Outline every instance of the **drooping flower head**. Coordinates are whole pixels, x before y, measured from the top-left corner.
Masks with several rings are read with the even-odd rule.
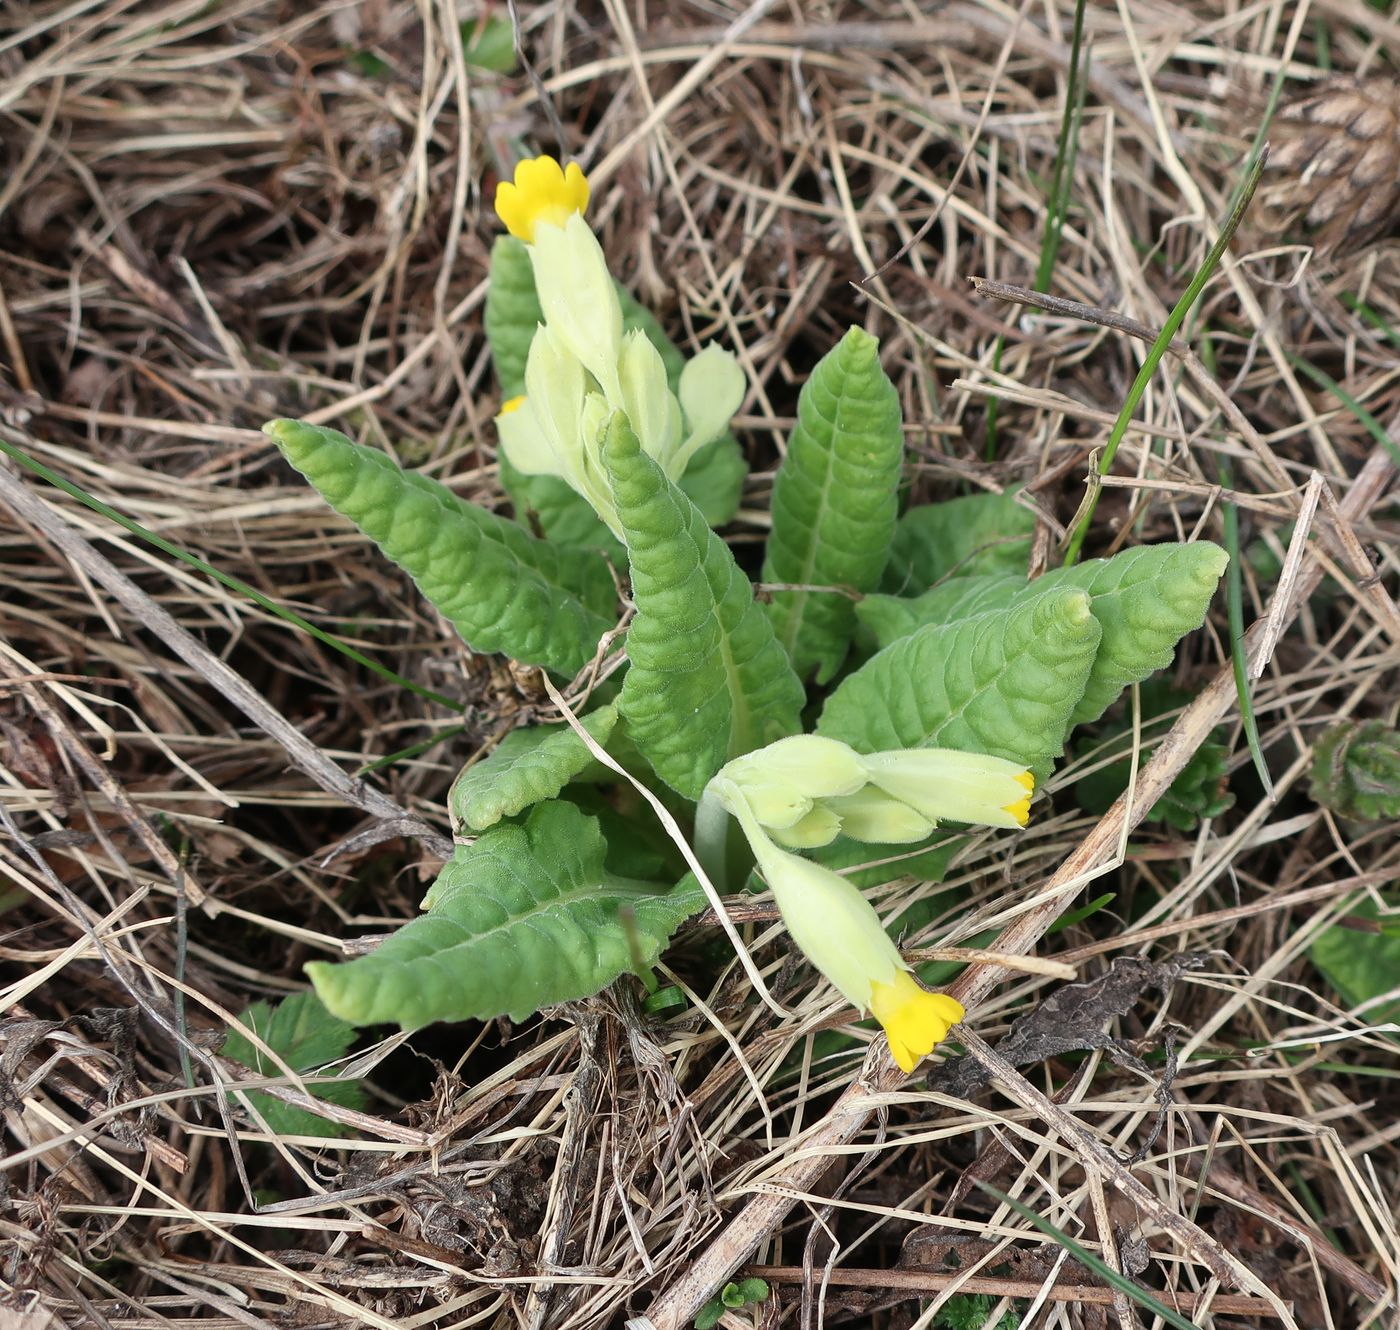
[[[845,744],[816,734],[788,737],[729,762],[711,781],[701,802],[715,801],[739,822],[795,942],[823,975],[860,1011],[873,1013],[885,1030],[893,1058],[906,1073],[943,1040],[964,1013],[956,999],[922,989],[888,936],[873,907],[847,879],[790,851],[829,844],[840,833],[867,842],[895,844],[923,840],[941,820],[1007,827],[1025,826],[1035,780],[1022,765],[997,757],[942,749],[913,749],[861,755]]]
[[[589,197],[589,181],[575,162],[563,167],[551,156],[519,162],[513,181],[503,181],[497,188],[495,210],[512,235],[526,244],[544,320],[531,343],[525,374],[528,400],[519,410],[503,408],[496,421],[505,455],[521,473],[558,475],[583,497],[620,539],[622,533],[600,458],[601,428],[615,411],[624,413],[643,450],[677,482],[693,455],[724,432],[744,396],[744,375],[733,355],[711,345],[687,362],[673,392],[662,357],[642,331],[626,332],[619,295],[597,237],[583,216]]]
[[[863,1014],[873,1014],[885,1030],[893,1058],[906,1073],[937,1046],[965,1013],[956,999],[922,989],[887,934],[874,908],[851,882],[831,870],[778,847],[764,831],[737,784],[719,776],[714,784],[716,794],[743,827],[760,869],[776,901],[790,935],[818,971]]]

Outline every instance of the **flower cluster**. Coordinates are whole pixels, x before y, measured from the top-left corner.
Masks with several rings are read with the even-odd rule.
[[[614,412],[623,412],[643,448],[675,482],[698,450],[722,434],[743,397],[744,377],[734,357],[713,344],[688,361],[673,394],[660,354],[642,331],[624,332],[621,304],[599,242],[583,216],[589,199],[589,182],[575,162],[565,168],[546,155],[518,163],[514,180],[497,186],[496,212],[509,231],[528,247],[544,321],[531,342],[525,373],[526,394],[505,404],[496,422],[508,460],[522,473],[558,475],[580,494],[618,537],[622,534],[599,454],[602,431]]]
[[[715,802],[739,822],[793,939],[821,973],[859,1010],[872,1013],[885,1029],[893,1059],[906,1073],[938,1045],[965,1013],[955,998],[923,990],[885,931],[873,907],[846,878],[791,851],[828,844],[839,832],[863,841],[900,844],[922,839],[942,820],[998,826],[1025,826],[1034,780],[1022,766],[998,758],[939,749],[914,749],[862,755],[840,742],[813,735],[797,735],[729,762],[712,780],[701,803]]]

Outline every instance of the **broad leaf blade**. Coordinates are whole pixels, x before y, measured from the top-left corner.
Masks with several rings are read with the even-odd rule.
[[[884,646],[927,624],[943,624],[996,609],[1023,605],[1049,591],[1072,586],[1091,595],[1091,610],[1102,630],[1102,640],[1084,695],[1071,718],[1071,725],[1097,720],[1125,688],[1170,665],[1178,640],[1201,625],[1228,558],[1219,546],[1203,541],[1136,547],[1105,558],[1048,572],[1034,582],[1003,575],[953,578],[910,600],[883,595],[867,597],[858,608],[858,616]]]
[[[537,327],[545,320],[536,291],[532,266],[526,246],[514,236],[506,234],[498,237],[492,247],[483,320],[492,359],[503,397],[508,399],[524,393],[524,374],[529,348]]]
[[[1400,984],[1400,912],[1383,917],[1372,897],[1361,897],[1349,911],[1356,919],[1389,925],[1390,932],[1363,931],[1364,927],[1331,926],[1319,935],[1310,950],[1310,959],[1337,991],[1347,1007],[1355,1008],[1396,991]],[[1393,1000],[1371,1005],[1361,1018],[1369,1024],[1400,1021],[1400,995]],[[1385,901],[1387,909],[1400,911],[1400,898],[1391,898]]]
[[[1023,576],[1008,573],[949,578],[917,596],[907,597],[883,594],[865,596],[856,606],[857,620],[873,633],[879,647],[883,648],[924,626],[944,624],[1008,606],[1026,586],[1039,586],[1040,582],[1028,584]]]
[[[804,692],[761,609],[754,602],[752,588],[726,545],[710,530],[702,515],[640,448],[624,417],[616,414],[606,430],[603,454],[620,520],[626,534],[636,615],[627,634],[629,665],[619,704],[632,738],[662,779],[687,798],[698,799],[710,777],[728,760],[798,731]]]
[[[241,1015],[241,1020],[296,1073],[310,1073],[344,1056],[354,1038],[353,1027],[329,1013],[314,993],[302,992],[283,999],[275,1008],[265,1002],[256,1003]],[[248,1097],[271,1130],[278,1135],[307,1135],[336,1136],[344,1134],[341,1126],[265,1093],[254,1091]],[[225,1056],[270,1079],[282,1073],[240,1030],[231,1031],[221,1050]],[[357,1080],[347,1078],[314,1083],[306,1087],[314,1097],[357,1110],[363,1103],[363,1093]]]
[[[607,563],[593,553],[560,550],[527,534],[520,527],[460,498],[434,480],[404,471],[384,453],[356,444],[339,432],[290,420],[276,420],[265,426],[290,462],[338,512],[350,519],[405,571],[476,652],[500,651],[516,660],[572,675],[592,657],[599,639],[614,623],[602,610],[613,600]]]
[[[1028,764],[1041,779],[1061,752],[1070,717],[1082,697],[1102,634],[1085,591],[1068,588],[1046,592],[1024,606],[993,612],[950,624],[923,628],[883,650],[842,683],[828,699],[816,731],[866,752],[937,745],[992,755]]]
[[[946,577],[998,573],[1025,574],[1035,525],[1035,514],[1015,501],[1014,492],[1000,494],[977,494],[910,509],[898,524],[889,564],[883,582],[884,589],[897,594],[921,591]]]
[[[815,672],[819,683],[835,674],[846,655],[854,627],[854,603],[837,588],[867,591],[876,588],[889,558],[897,511],[897,494],[903,455],[902,419],[897,392],[879,364],[879,341],[854,327],[815,367],[799,397],[798,420],[774,483],[771,530],[761,580],[830,590],[775,591],[767,608],[776,633],[801,678]]]
[[[653,964],[676,926],[705,905],[703,894],[693,886],[667,889],[611,875],[604,867],[605,845],[596,821],[564,801],[538,805],[521,826],[497,826],[468,846],[459,846],[425,900],[426,914],[396,931],[374,952],[341,965],[313,961],[306,969],[328,1009],[356,1025],[391,1022],[408,1031],[437,1020],[487,1019],[504,1014],[517,1021],[546,1006],[590,996],[622,974]]]
[[[488,757],[462,771],[449,792],[448,807],[454,819],[472,831],[480,832],[534,804],[553,798],[595,760],[581,738],[567,725],[531,728],[511,731]],[[582,726],[602,746],[608,742],[617,720],[616,707],[608,705],[581,719]]]

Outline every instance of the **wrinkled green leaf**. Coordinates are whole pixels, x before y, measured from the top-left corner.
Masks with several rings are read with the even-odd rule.
[[[873,630],[882,647],[925,624],[949,622],[999,608],[1023,605],[1050,590],[1077,586],[1092,596],[1092,612],[1102,629],[1102,641],[1084,696],[1071,719],[1072,725],[1097,720],[1125,688],[1170,665],[1178,640],[1201,625],[1228,558],[1219,546],[1202,541],[1187,544],[1169,543],[1123,550],[1114,556],[1048,572],[1035,582],[1002,575],[954,578],[917,597],[904,600],[888,596],[868,596],[857,609],[861,622]]]
[[[493,363],[503,398],[510,399],[525,391],[525,370],[529,348],[537,328],[545,319],[537,296],[532,266],[526,246],[513,235],[501,234],[496,238],[491,251],[488,284],[483,315],[484,325]]]
[[[1317,802],[1348,818],[1360,821],[1400,820],[1400,729],[1380,721],[1358,722],[1348,720],[1328,730],[1315,748],[1310,791]]]
[[[472,831],[480,832],[532,805],[557,796],[564,786],[584,771],[594,760],[586,745],[568,724],[515,729],[484,759],[464,769],[453,784],[447,803],[454,820]],[[608,705],[580,719],[584,729],[601,745],[606,745],[618,718],[615,706]]]
[[[1400,897],[1384,897],[1389,916],[1382,916],[1373,898],[1363,895],[1348,912],[1358,920],[1372,921],[1388,931],[1366,931],[1362,928],[1335,924],[1321,933],[1311,947],[1310,958],[1343,999],[1343,1006],[1353,1009],[1400,988]],[[1400,1021],[1400,997],[1367,1009],[1362,1017],[1368,1025]]]
[[[1029,584],[1023,576],[1012,574],[991,574],[948,578],[919,595],[910,597],[887,594],[868,594],[854,607],[858,621],[872,633],[878,646],[883,648],[924,626],[943,624],[1008,606],[1019,591],[1032,587],[1039,588],[1044,579]]]
[[[707,781],[726,761],[799,730],[804,691],[728,547],[709,528],[701,514],[641,449],[624,416],[616,414],[607,429],[602,452],[628,548],[636,615],[628,631],[627,651],[630,662],[619,703],[631,736],[661,778],[686,798],[698,799]]]
[[[1102,635],[1086,591],[1068,587],[1041,594],[1027,604],[944,625],[924,627],[883,650],[842,683],[828,699],[816,732],[843,741],[863,752],[937,745],[1025,762],[1041,780],[1061,751],[1070,717],[1083,695]]]
[[[1014,490],[999,495],[980,493],[910,509],[899,522],[883,584],[884,590],[898,594],[920,591],[950,575],[964,576],[994,573],[1025,574],[1036,519],[1030,510],[1015,502]]]
[[[879,341],[854,327],[816,366],[800,393],[797,423],[773,485],[772,522],[762,573],[763,582],[870,591],[877,586],[889,558],[897,511],[897,493],[903,457],[902,417],[897,392],[879,364]],[[774,591],[767,609],[776,633],[800,677],[815,672],[818,683],[828,681],[845,659],[854,626],[854,604],[838,591]]]
[[[434,1021],[487,1019],[504,1014],[518,1021],[543,1007],[590,996],[622,974],[652,966],[676,926],[705,905],[704,894],[692,886],[671,889],[610,874],[603,865],[606,848],[596,821],[564,801],[535,806],[522,825],[495,826],[467,847],[459,845],[423,902],[427,913],[400,928],[375,951],[344,964],[314,962],[305,967],[327,1008],[354,1024],[395,1023],[409,1031]]]
[[[520,527],[460,498],[433,479],[403,470],[384,453],[356,444],[335,430],[279,419],[264,426],[290,462],[336,510],[354,522],[392,560],[411,575],[420,590],[454,626],[474,651],[501,651],[516,660],[572,675],[591,658],[601,635],[611,629],[612,579],[604,560],[588,552],[560,550],[527,534]]]
[[[275,1008],[265,1001],[254,1004],[239,1017],[242,1024],[251,1030],[295,1072],[309,1074],[345,1056],[355,1035],[352,1026],[329,1013],[314,993],[304,992],[285,997]],[[345,1134],[343,1126],[257,1090],[247,1095],[272,1132],[278,1135],[337,1136]],[[284,1075],[240,1030],[232,1030],[221,1049],[224,1056],[270,1079]],[[347,1108],[361,1109],[364,1097],[358,1079],[347,1078],[321,1081],[305,1087],[315,1097]]]

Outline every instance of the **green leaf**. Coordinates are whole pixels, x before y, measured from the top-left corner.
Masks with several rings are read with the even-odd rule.
[[[479,19],[463,21],[459,25],[465,63],[470,67],[500,74],[513,74],[516,70],[516,56],[512,22],[504,17],[484,17]]]
[[[909,597],[881,594],[868,595],[856,604],[855,611],[859,622],[872,632],[879,647],[883,648],[924,626],[948,623],[1008,606],[1018,592],[1030,586],[1039,587],[1040,583],[1028,583],[1023,576],[1008,573],[948,578],[918,596]]]
[[[1342,723],[1329,730],[1319,741],[1315,749],[1310,790],[1316,802],[1348,818],[1366,822],[1381,819],[1400,820],[1400,730],[1379,721]]]
[[[473,651],[500,651],[522,663],[543,666],[569,676],[577,672],[592,656],[601,635],[611,629],[612,580],[605,561],[592,553],[560,550],[527,534],[518,526],[460,498],[433,479],[403,470],[384,453],[356,444],[337,431],[283,419],[264,426],[291,463],[337,511],[355,523],[392,560],[411,575],[420,590],[457,629]]]
[[[1035,521],[1033,512],[1015,502],[1013,490],[999,495],[980,493],[911,509],[899,522],[883,583],[884,589],[897,594],[926,588],[952,574],[1026,573]]]
[[[1400,983],[1400,932],[1370,931],[1366,928],[1336,924],[1325,930],[1311,946],[1310,959],[1343,999],[1344,1005],[1353,1009],[1395,990]],[[1400,897],[1386,897],[1384,906],[1393,913],[1383,920],[1375,900],[1367,895],[1356,900],[1350,912],[1352,919],[1372,922],[1379,928],[1400,923]],[[1369,1024],[1400,1022],[1400,998],[1367,1009],[1362,1018]]]
[[[556,797],[566,784],[583,772],[594,760],[587,747],[569,725],[521,728],[509,733],[489,756],[460,772],[450,791],[447,804],[454,819],[472,831],[480,832],[534,804]],[[601,745],[607,744],[617,720],[616,707],[608,705],[580,719],[584,729]]]
[[[240,1016],[241,1023],[250,1029],[296,1073],[310,1073],[344,1056],[354,1038],[353,1027],[329,1013],[314,993],[301,992],[283,999],[275,1008],[266,1002],[255,1003]],[[248,1097],[271,1131],[279,1135],[341,1136],[346,1133],[342,1126],[262,1092],[251,1091]],[[223,1055],[270,1079],[283,1073],[239,1030],[231,1031],[221,1050]],[[358,1079],[346,1078],[311,1084],[306,1087],[314,1097],[345,1107],[360,1109],[364,1098]]]
[[[696,1315],[694,1322],[695,1330],[712,1330],[717,1325],[724,1315],[727,1309],[721,1297],[718,1295],[708,1300]]]
[[[710,777],[728,760],[798,731],[804,691],[728,547],[710,530],[702,515],[639,445],[624,416],[614,415],[604,437],[603,458],[628,546],[633,596],[637,612],[626,637],[630,665],[618,704],[632,738],[662,779],[686,798],[698,799]]]
[[[532,266],[526,246],[514,236],[502,233],[495,241],[491,251],[488,284],[483,314],[484,326],[494,366],[503,397],[509,400],[525,391],[525,369],[529,348],[537,327],[544,321],[543,311],[537,296]]]
[[[1223,548],[1203,541],[1186,544],[1168,544],[1127,549],[1106,560],[1097,560],[1048,574],[1033,585],[1076,586],[1091,594],[1093,615],[1102,628],[1102,642],[1083,698],[1070,720],[1073,725],[1098,719],[1125,688],[1171,665],[1179,639],[1201,626],[1228,560]],[[1025,591],[1013,603],[1024,603]]]
[[[879,341],[854,327],[815,367],[799,395],[797,424],[774,482],[771,529],[762,572],[763,582],[870,591],[877,586],[889,558],[897,512],[897,494],[903,456],[902,417],[897,392],[879,364]],[[846,655],[854,627],[854,602],[838,591],[775,591],[766,610],[800,677],[815,672],[819,684],[833,677]]]
[[[945,623],[994,609],[1021,606],[1052,590],[1075,586],[1091,594],[1093,614],[1102,629],[1102,640],[1084,696],[1071,719],[1072,725],[1097,720],[1126,687],[1171,664],[1178,640],[1201,625],[1228,558],[1219,546],[1202,541],[1187,544],[1169,543],[1123,550],[1114,556],[1048,572],[1034,582],[1002,575],[954,578],[908,601],[886,596],[868,596],[857,609],[860,618],[883,646],[925,624]]]
[[[1083,695],[1102,635],[1087,592],[1068,587],[1040,594],[1027,604],[948,624],[925,627],[880,652],[837,688],[825,705],[816,731],[865,752],[938,745],[1027,763],[1041,780],[1062,750],[1069,719]]]
[[[604,868],[605,845],[596,821],[565,801],[537,805],[522,825],[496,826],[467,847],[459,845],[423,902],[427,913],[403,926],[373,952],[344,964],[312,962],[305,968],[328,1009],[356,1025],[395,1022],[407,1031],[435,1021],[487,1019],[504,1014],[517,1021],[544,1007],[593,995],[623,973],[643,971],[654,963],[675,927],[706,904],[703,893],[691,885],[670,889],[613,875]]]

